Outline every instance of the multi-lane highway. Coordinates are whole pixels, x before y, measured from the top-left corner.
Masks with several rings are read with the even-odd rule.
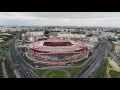
[[[20,54],[18,52],[15,46],[15,42],[16,38],[15,36],[14,38],[11,42],[10,49],[10,58],[13,64],[16,71],[20,78],[37,78],[37,77],[33,72],[24,61]]]
[[[105,43],[101,43],[102,47],[97,49],[95,55],[93,55],[93,56],[90,63],[86,65],[84,69],[77,75],[77,78],[87,78],[98,68],[99,68],[102,62],[104,55],[106,55],[109,45]],[[103,42],[104,42],[104,41],[103,40]]]

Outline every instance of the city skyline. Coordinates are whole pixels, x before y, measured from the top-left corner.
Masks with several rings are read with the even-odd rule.
[[[95,27],[93,26],[102,27],[120,27],[120,12],[0,12],[0,25],[11,25],[32,26],[91,26]]]

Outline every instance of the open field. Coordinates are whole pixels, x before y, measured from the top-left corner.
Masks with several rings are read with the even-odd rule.
[[[42,77],[42,75],[48,70],[43,70],[37,69],[39,70],[33,70],[36,75],[40,78]]]
[[[110,73],[111,78],[120,78],[120,72],[114,71],[115,70],[110,70],[109,75]]]
[[[109,62],[108,59],[106,59],[101,70],[100,71],[97,77],[98,78],[107,78],[107,71],[106,73],[107,67]]]
[[[0,78],[3,78],[2,66],[1,60],[0,62]]]
[[[71,75],[72,78],[76,78],[74,77],[83,69],[81,68],[70,68],[66,69]]]
[[[61,71],[55,70],[57,71],[53,71],[47,74],[46,78],[67,78],[66,72],[65,74],[63,71]]]
[[[8,58],[5,60],[5,65],[7,73],[9,78],[16,78],[12,64]]]

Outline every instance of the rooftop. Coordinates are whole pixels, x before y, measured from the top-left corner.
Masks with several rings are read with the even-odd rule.
[[[120,42],[117,42],[113,41],[114,44],[120,44]]]

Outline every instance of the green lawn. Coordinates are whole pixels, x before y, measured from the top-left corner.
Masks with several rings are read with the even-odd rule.
[[[42,76],[47,70],[33,70],[36,75],[41,78]]]
[[[82,61],[74,62],[73,65],[76,66],[83,64],[88,58],[91,58],[89,57],[93,54],[89,54],[87,58],[83,59]]]
[[[110,53],[109,55],[108,53],[108,57],[111,57]]]
[[[73,78],[83,69],[81,68],[69,68],[67,69],[66,69],[71,75],[72,79]]]
[[[115,46],[112,41],[112,40],[107,39],[109,40],[105,39],[107,41],[112,45],[111,50],[112,51],[114,51]]]
[[[106,73],[108,62],[109,64],[108,59],[106,59],[101,70],[100,71],[97,77],[100,78],[107,78],[107,73]]]
[[[2,64],[0,60],[0,78],[4,78],[3,75],[2,68]]]
[[[61,71],[55,70],[57,71],[53,71],[47,74],[46,78],[67,78],[66,72],[65,74],[63,71]]]
[[[100,44],[97,44],[95,48],[95,51],[99,46]]]
[[[8,58],[5,60],[5,65],[7,73],[9,78],[16,78],[12,64]]]
[[[18,48],[18,50],[20,53],[27,52],[27,48],[21,47],[23,48]]]
[[[9,50],[9,47],[7,45],[6,47],[2,48],[1,56],[6,57]]]
[[[7,42],[3,44],[0,44],[0,49],[1,47],[2,51],[0,55],[4,57],[8,56],[5,54],[7,54],[9,50],[9,45],[11,44]],[[10,39],[9,38],[9,40],[10,40]]]
[[[7,52],[6,51],[2,51],[1,56],[5,57]]]
[[[108,40],[108,41],[112,46],[111,50],[114,51],[115,46],[111,40]]]
[[[1,44],[0,45],[1,50],[2,48],[2,52],[0,54],[1,57],[5,57],[6,58],[5,62],[6,70],[8,74],[8,77],[11,78],[15,78],[16,77],[14,73],[13,68],[11,63],[7,57],[7,56],[9,49],[10,44],[9,41],[14,37],[12,36],[8,36],[7,40],[6,38],[5,41],[5,42]],[[0,67],[0,77],[4,77],[2,76],[1,75],[2,73],[1,66]]]
[[[94,74],[95,74],[97,70],[96,70],[93,72],[92,73],[89,77],[90,78],[92,78]]]
[[[82,69],[83,68],[69,68],[67,69],[66,69],[71,75],[72,78],[76,76]],[[41,78],[42,76],[47,70],[34,70],[34,72],[37,76]],[[54,77],[60,76],[62,79],[62,76],[65,77],[62,75],[56,75],[56,72],[54,70],[53,73],[54,71],[56,76]],[[60,71],[59,72],[63,72],[61,71]],[[60,73],[58,73],[58,74],[59,74]],[[51,75],[50,74],[50,76],[51,76]]]
[[[111,78],[120,78],[120,72],[114,71],[115,70],[110,70],[110,73],[109,71]]]
[[[70,73],[72,78],[73,78],[83,69],[81,68],[67,68],[66,71],[67,69]],[[73,65],[77,65],[77,66],[82,64],[92,55],[89,55],[87,59],[86,57],[84,60],[78,62],[74,62]]]
[[[81,61],[75,62],[74,61],[73,65],[76,66],[83,64],[87,59],[87,58]]]

